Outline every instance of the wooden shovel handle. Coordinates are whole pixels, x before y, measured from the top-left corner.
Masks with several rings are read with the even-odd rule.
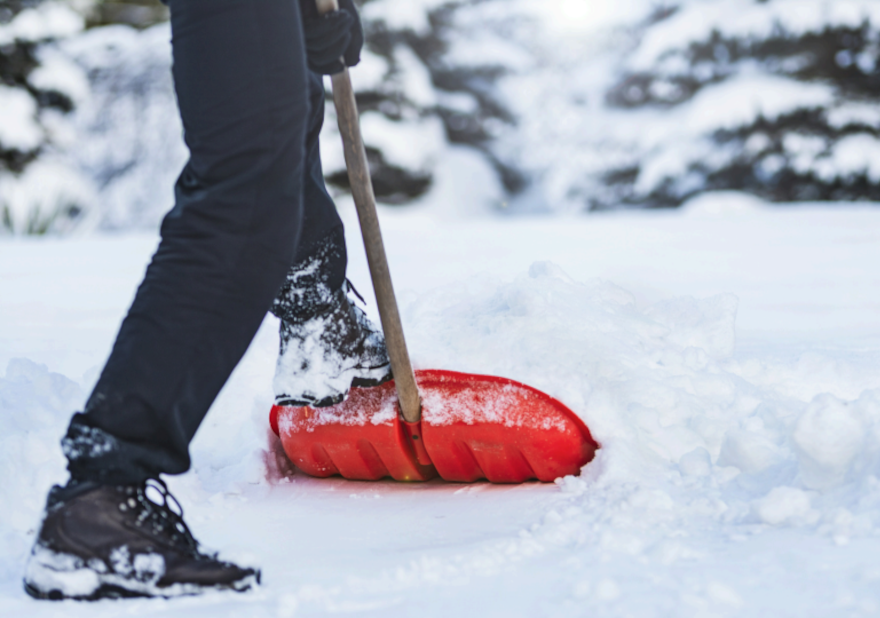
[[[358,112],[355,97],[348,70],[344,67],[343,72],[332,75],[331,79],[339,129],[342,136],[345,160],[353,196],[357,211],[368,262],[395,381],[402,415],[407,422],[414,423],[420,421],[421,411],[420,398],[406,345],[400,316],[394,292],[378,219],[374,194],[365,150],[360,130]],[[320,14],[338,9],[337,0],[316,0]]]

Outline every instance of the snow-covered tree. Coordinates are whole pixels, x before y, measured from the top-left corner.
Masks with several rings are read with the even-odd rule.
[[[4,0],[0,5],[0,135],[0,230],[29,233],[41,233],[51,230],[63,231],[73,226],[81,217],[89,191],[77,176],[58,163],[54,153],[68,145],[71,137],[66,130],[64,118],[87,93],[87,84],[81,72],[48,42],[82,31],[84,24],[82,16],[67,4],[51,0]]]
[[[515,188],[520,181],[519,176],[496,159],[488,147],[491,137],[489,128],[495,123],[512,122],[512,117],[493,95],[493,83],[505,69],[490,58],[476,58],[462,63],[455,58],[459,43],[467,37],[458,20],[462,10],[473,4],[473,0],[366,0],[362,5],[362,16],[367,36],[361,64],[352,72],[375,190],[378,198],[385,203],[407,204],[432,189],[436,167],[451,143],[477,148],[488,160],[487,167],[497,170],[506,184]],[[334,145],[338,140],[328,136],[325,152],[325,168],[330,184],[347,189],[348,182],[340,152]],[[332,108],[327,132],[333,133]]]
[[[675,206],[694,194],[711,189],[741,189],[774,201],[880,199],[880,7],[880,3],[855,0],[692,0],[665,7],[644,28],[632,53],[626,58],[623,74],[606,94],[606,105],[616,110],[620,123],[628,120],[645,130],[630,142],[631,158],[603,171],[605,188],[589,205],[602,208],[625,204]]]

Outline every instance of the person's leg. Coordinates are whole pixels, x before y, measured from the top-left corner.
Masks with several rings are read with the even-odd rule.
[[[309,99],[309,117],[305,148],[305,162],[303,170],[303,196],[304,208],[301,239],[291,266],[271,309],[277,317],[288,320],[309,318],[326,310],[334,293],[343,288],[346,278],[347,256],[343,224],[326,187],[321,163],[319,139],[324,120],[325,93],[322,75],[308,71]]]
[[[82,414],[75,415],[64,443],[73,479],[118,483],[138,482],[161,473],[181,473],[189,468],[188,445],[213,400],[249,345],[296,255],[303,210],[302,202],[308,110],[308,81],[298,4],[291,0],[171,0],[175,86],[191,158],[176,184],[176,205],[163,221],[161,242],[121,328],[107,364]]]
[[[341,287],[345,277],[346,256],[342,222],[326,187],[321,160],[319,139],[324,123],[326,94],[322,75],[307,70],[309,101],[309,116],[305,147],[306,158],[303,173],[303,198],[305,207],[302,225],[303,233],[301,241],[298,245],[293,264],[300,263],[312,256],[325,239],[332,237],[338,248],[339,257],[335,258],[329,270],[328,280],[331,286]]]
[[[107,364],[82,414],[74,415],[63,443],[72,479],[65,488],[53,487],[25,574],[25,589],[36,598],[98,598],[106,596],[171,596],[209,589],[245,590],[259,580],[259,572],[202,554],[158,475],[189,469],[188,445],[208,409],[259,327],[295,256],[303,215],[303,181],[309,105],[305,55],[299,5],[293,0],[171,0],[175,85],[191,158],[176,184],[176,205],[162,223],[162,239],[120,331]],[[158,502],[148,498],[147,479],[161,496]]]
[[[310,116],[306,147],[306,166],[304,172],[304,201],[306,206],[303,223],[303,233],[296,258],[271,309],[280,320],[280,350],[274,382],[276,404],[319,407],[339,403],[353,386],[373,386],[391,379],[391,370],[383,335],[366,317],[365,313],[348,301],[345,288],[346,250],[343,226],[325,184],[320,158],[319,137],[324,119],[324,89],[322,76],[310,71]]]

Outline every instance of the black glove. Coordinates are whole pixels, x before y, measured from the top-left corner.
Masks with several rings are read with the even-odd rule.
[[[364,40],[364,33],[357,10],[352,0],[339,0],[340,10],[322,15],[318,15],[314,0],[300,0],[307,55],[307,62],[310,70],[320,74],[329,75],[341,72],[344,67],[340,60],[344,58],[345,66],[354,66],[359,62]]]

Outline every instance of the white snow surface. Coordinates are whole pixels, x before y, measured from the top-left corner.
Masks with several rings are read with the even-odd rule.
[[[563,401],[585,421],[603,447],[579,475],[548,484],[367,483],[283,475],[272,457],[265,457],[278,323],[270,316],[208,415],[192,446],[193,471],[169,480],[197,537],[225,557],[263,566],[265,584],[255,592],[173,600],[51,604],[26,598],[20,582],[47,488],[66,477],[58,441],[93,384],[157,240],[149,235],[3,240],[0,249],[0,463],[0,604],[4,616],[294,616],[349,614],[368,616],[880,616],[880,277],[880,210],[875,206],[773,207],[731,192],[696,199],[679,212],[627,213],[574,217],[449,219],[438,203],[380,213],[412,357],[417,366],[500,375],[528,383]],[[352,207],[340,204],[349,235],[350,277],[363,292],[369,284]]]

